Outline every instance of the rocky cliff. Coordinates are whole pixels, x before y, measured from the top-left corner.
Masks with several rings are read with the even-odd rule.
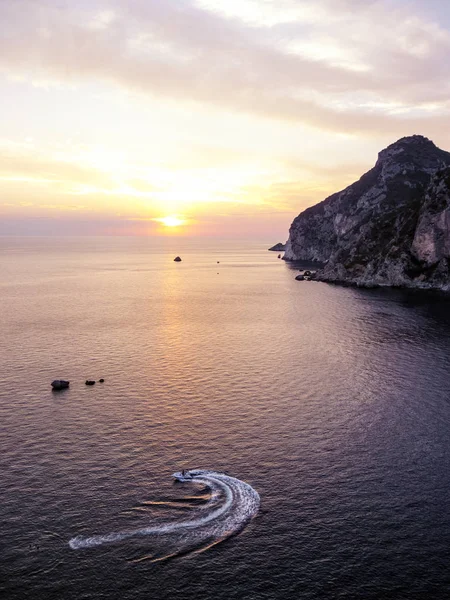
[[[285,260],[313,260],[326,263],[317,278],[321,280],[367,286],[399,286],[450,289],[450,154],[438,148],[427,138],[415,135],[401,139],[380,152],[375,166],[353,184],[300,214],[292,223],[285,253]]]

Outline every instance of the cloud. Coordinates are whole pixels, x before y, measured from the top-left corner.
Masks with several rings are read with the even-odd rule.
[[[302,122],[314,127],[339,132],[391,133],[394,137],[415,131],[434,136],[442,134],[442,119],[449,113],[450,33],[414,5],[384,1],[324,0],[297,2],[296,19],[269,26],[251,24],[238,16],[228,17],[189,1],[151,0],[112,0],[103,2],[59,4],[51,0],[1,0],[0,5],[0,68],[11,74],[73,83],[84,80],[109,82],[127,89],[178,100],[205,103],[229,110],[250,113],[266,118]],[[313,55],[323,40],[347,57],[345,61]],[[287,0],[278,4],[280,12],[293,4]],[[309,17],[302,21],[300,6]],[[365,69],[351,68],[352,61]],[[300,47],[300,51],[292,52],[292,44]]]
[[[13,181],[20,179],[32,181],[39,181],[70,184],[71,183],[80,183],[92,185],[105,185],[105,175],[97,170],[84,167],[69,162],[56,160],[47,157],[41,156],[35,151],[16,153],[0,148],[0,179]]]

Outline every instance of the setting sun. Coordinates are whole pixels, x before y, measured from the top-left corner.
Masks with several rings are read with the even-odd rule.
[[[167,217],[155,219],[157,221],[161,223],[167,227],[177,227],[185,223],[185,221],[175,216],[167,216]]]

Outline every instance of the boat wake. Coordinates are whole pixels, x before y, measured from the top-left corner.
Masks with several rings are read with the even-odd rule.
[[[71,539],[68,545],[75,550],[90,548],[131,540],[140,545],[145,555],[133,560],[138,561],[149,559],[155,561],[195,551],[203,551],[240,531],[258,512],[260,501],[258,493],[248,484],[223,473],[207,470],[192,470],[182,473],[175,473],[174,477],[184,485],[194,486],[203,485],[203,492],[208,491],[208,496],[190,496],[185,499],[177,500],[179,508],[188,509],[190,518],[174,518],[167,520],[155,517],[153,525],[138,528],[87,537],[78,536]],[[138,510],[168,507],[175,505],[176,500],[167,501],[147,502],[140,506]]]

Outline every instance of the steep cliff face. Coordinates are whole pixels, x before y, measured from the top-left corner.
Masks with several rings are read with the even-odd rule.
[[[450,154],[438,148],[429,140],[421,136],[410,136],[402,139],[380,152],[376,165],[357,182],[301,213],[292,223],[285,253],[285,260],[315,260],[326,264],[318,276],[321,280],[370,286],[379,285],[422,287],[450,287],[449,271],[450,243]]]
[[[420,214],[411,249],[412,255],[419,263],[419,270],[423,271],[423,280],[436,287],[450,288],[450,167],[436,173],[426,193]]]

